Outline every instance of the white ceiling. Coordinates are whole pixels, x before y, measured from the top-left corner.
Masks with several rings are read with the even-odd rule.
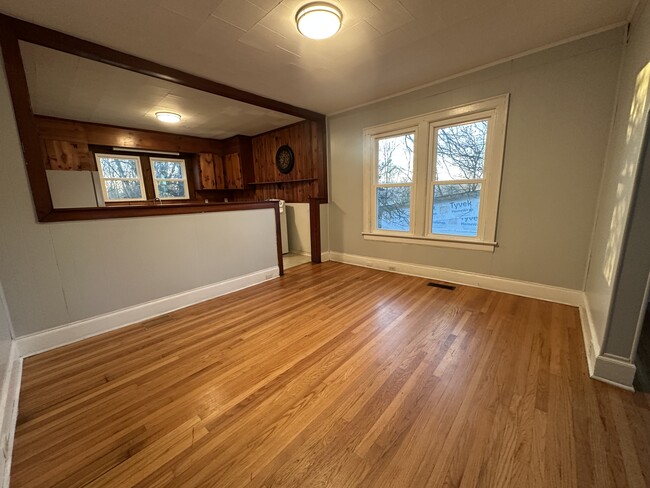
[[[189,88],[169,82],[28,43],[20,42],[33,111],[38,114],[75,120],[219,139],[239,134],[252,136],[297,122],[302,119]],[[168,111],[181,114],[182,120],[177,124],[167,124],[156,120],[155,112]]]
[[[296,10],[310,0],[11,0],[0,0],[0,11],[39,24],[242,89],[323,113],[331,113],[424,84],[508,57],[627,20],[635,0],[332,0],[344,13],[343,28],[335,37],[320,42],[299,36],[294,21]]]

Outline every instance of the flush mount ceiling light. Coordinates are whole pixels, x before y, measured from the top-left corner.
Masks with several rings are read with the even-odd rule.
[[[330,4],[322,2],[314,2],[301,7],[296,16],[296,21],[297,27],[300,33],[305,36],[312,39],[325,39],[330,37],[337,33],[340,28],[342,19],[342,13],[338,8]]]
[[[163,122],[170,123],[178,123],[181,119],[181,115],[175,113],[169,112],[156,112],[155,115],[157,119]]]

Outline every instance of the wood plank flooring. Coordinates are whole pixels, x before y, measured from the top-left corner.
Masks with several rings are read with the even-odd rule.
[[[25,360],[11,479],[13,487],[193,487],[198,486],[231,487],[650,487],[650,395],[634,394],[588,379],[578,311],[571,307],[463,286],[451,291],[427,286],[428,280],[334,263],[293,267],[282,278]]]

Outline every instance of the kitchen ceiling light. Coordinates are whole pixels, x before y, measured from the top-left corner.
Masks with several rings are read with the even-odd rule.
[[[181,119],[181,115],[175,113],[169,112],[156,112],[155,115],[157,119],[163,122],[170,123],[178,123]]]
[[[337,33],[341,26],[342,14],[338,8],[330,4],[321,2],[314,2],[301,7],[296,16],[296,21],[297,27],[300,33],[305,36],[312,39],[325,39],[330,37]]]

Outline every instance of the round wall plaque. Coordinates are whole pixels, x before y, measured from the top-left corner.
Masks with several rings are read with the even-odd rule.
[[[283,145],[277,150],[275,159],[275,163],[277,168],[281,173],[286,174],[290,173],[294,166],[295,160],[294,154],[292,149],[287,145]]]

